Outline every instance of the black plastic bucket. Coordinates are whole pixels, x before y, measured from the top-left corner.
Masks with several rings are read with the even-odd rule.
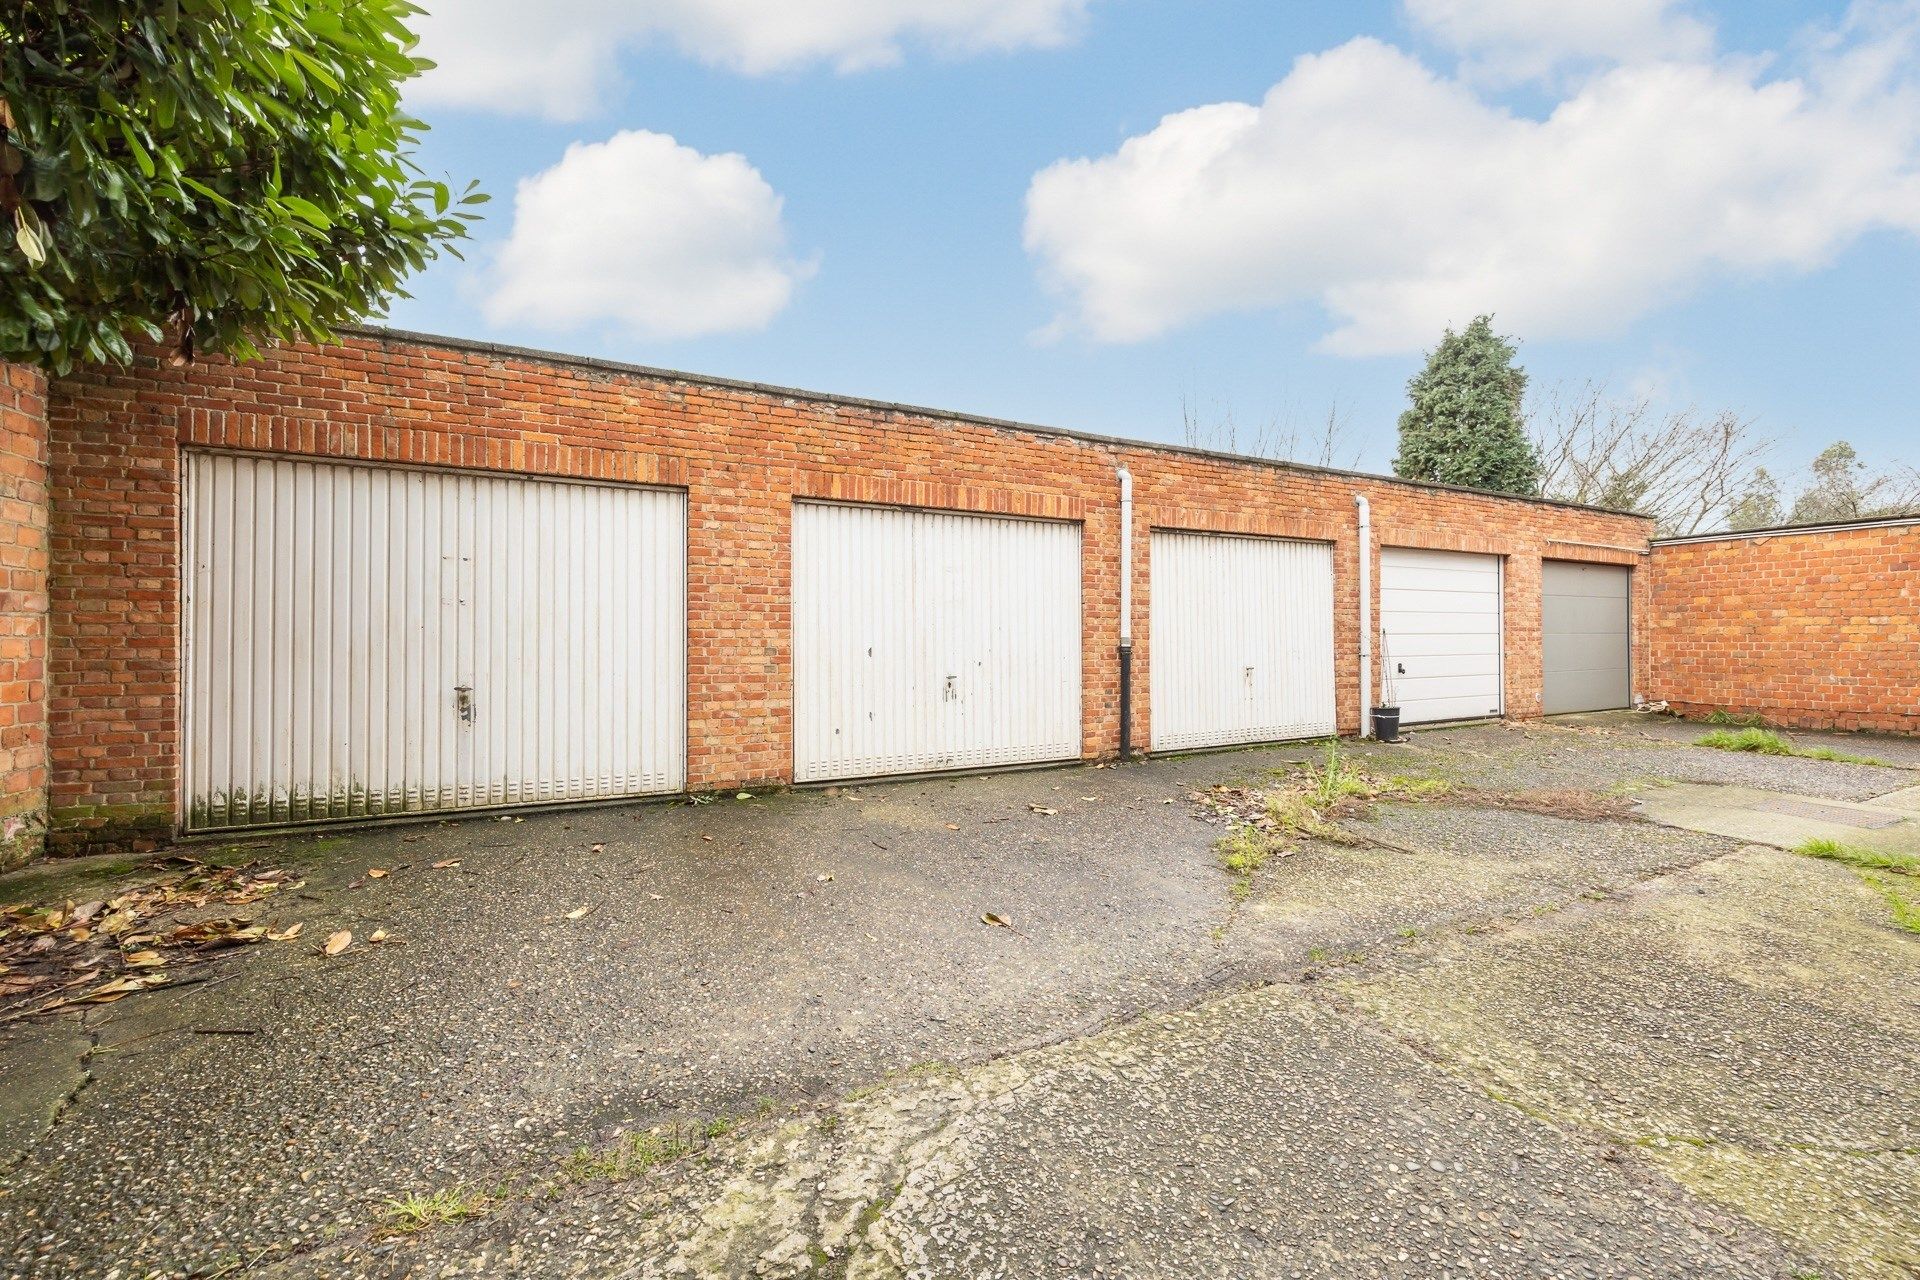
[[[1400,707],[1374,707],[1371,712],[1373,735],[1378,741],[1391,743],[1398,741],[1400,717]]]

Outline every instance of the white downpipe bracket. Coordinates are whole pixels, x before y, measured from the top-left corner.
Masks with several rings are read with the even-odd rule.
[[[1358,519],[1358,565],[1360,737],[1371,737],[1372,669],[1371,532],[1370,505],[1367,496],[1356,494],[1354,498]]]

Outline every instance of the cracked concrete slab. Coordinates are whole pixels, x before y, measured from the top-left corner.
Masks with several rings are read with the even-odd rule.
[[[1864,803],[1731,786],[1678,784],[1647,789],[1636,796],[1640,809],[1653,820],[1669,825],[1789,850],[1816,838],[1885,853],[1920,854],[1920,813],[1878,803]]]
[[[1873,798],[1871,802],[1875,805],[1881,807],[1895,808],[1911,812],[1920,812],[1920,786],[1912,786],[1899,789]]]
[[[1846,869],[1757,846],[1647,883],[1616,902],[1576,907],[1489,937],[1440,946],[1395,970],[1351,979],[1342,988],[1361,1010],[1465,1078],[1560,1129],[1586,1131],[1639,1153],[1688,1189],[1776,1232],[1838,1275],[1904,1280],[1920,1267],[1920,987],[1920,939],[1897,928],[1879,898]]]
[[[668,1212],[688,1171],[501,1208],[478,1225],[406,1241],[372,1238],[387,1197],[551,1175],[557,1155],[623,1131],[773,1110],[798,1116],[929,1059],[977,1071],[1268,980],[1290,981],[1350,954],[1415,956],[1721,858],[1735,843],[1694,831],[1449,805],[1385,805],[1358,828],[1373,844],[1311,847],[1269,866],[1246,904],[1236,905],[1187,792],[1217,782],[1253,779],[1310,753],[1304,745],[1137,764],[871,786],[693,806],[643,806],[253,841],[237,854],[307,869],[308,887],[283,905],[315,942],[333,927],[385,928],[393,940],[328,963],[310,945],[256,949],[205,967],[201,985],[141,995],[100,1010],[93,1081],[60,1126],[61,1142],[0,1175],[0,1276],[194,1275],[242,1263],[335,1276],[607,1276],[632,1263],[633,1202]],[[1746,758],[1595,728],[1488,727],[1421,734],[1417,748],[1359,748],[1382,771],[1443,774],[1474,787],[1620,788],[1663,777],[1700,777],[1845,799],[1881,794],[1912,775],[1866,765]],[[1235,1135],[1277,1150],[1261,1173],[1291,1178],[1292,1127],[1247,1121],[1297,1066],[1249,1051],[1239,1061],[1235,1114],[1198,1131],[1180,1117],[1114,1113],[1149,1146]],[[1298,1054],[1325,1056],[1321,1108],[1350,1087],[1367,1109],[1458,1084],[1425,1072],[1398,1080],[1370,1050],[1323,1046],[1317,1030]],[[1649,1173],[1638,1153],[1619,1163],[1687,1232],[1732,1229]],[[24,1065],[59,1028],[47,1022],[0,1043],[0,1058]],[[957,1238],[990,1226],[991,1211],[964,1207],[937,1229]],[[1201,1102],[1203,1046],[1165,1096]],[[1053,1099],[1032,1113],[1083,1129],[1098,1125]],[[1329,1154],[1320,1175],[1336,1195],[1355,1163]],[[1093,1222],[1099,1202],[1075,1189],[1060,1201]],[[1519,1274],[1580,1274],[1519,1254]],[[1264,1003],[1236,1015],[1269,1035]],[[981,924],[985,912],[1008,916],[1014,930]]]
[[[453,1229],[433,1243],[340,1247],[273,1271],[278,1278],[568,1274],[651,1280],[675,1277],[848,1277],[1235,1276],[1336,1280],[1357,1276],[1430,1280],[1493,1276],[1782,1278],[1796,1261],[1764,1233],[1746,1228],[1578,1136],[1538,1125],[1295,986],[1274,986],[968,1069],[918,1072],[892,1086],[714,1147],[642,1190],[595,1197],[592,1230],[553,1229],[551,1206],[521,1205],[504,1232],[479,1225]],[[531,1247],[546,1227],[552,1248]]]
[[[59,1116],[88,1082],[93,1040],[76,1015],[58,1019],[44,1027],[16,1027],[0,1032],[0,1173],[12,1168],[32,1156],[47,1139]]]

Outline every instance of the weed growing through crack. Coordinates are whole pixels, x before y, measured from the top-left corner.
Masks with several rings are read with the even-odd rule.
[[[1881,894],[1887,903],[1897,926],[1909,933],[1920,934],[1920,898],[1911,897],[1894,883],[1882,877],[1866,871],[1858,871],[1862,880]]]
[[[1328,741],[1322,764],[1307,763],[1277,775],[1280,785],[1267,791],[1247,794],[1237,806],[1214,799],[1216,809],[1236,818],[1215,846],[1221,865],[1231,878],[1231,894],[1237,902],[1251,895],[1254,878],[1272,857],[1289,855],[1301,840],[1349,844],[1364,842],[1338,824],[1338,818],[1363,816],[1373,801],[1387,798],[1430,799],[1451,790],[1444,780],[1396,775],[1384,778],[1370,774],[1363,765],[1342,755],[1337,741]],[[1238,798],[1244,793],[1235,787],[1229,793]]]
[[[1232,878],[1231,892],[1236,901],[1245,899],[1251,894],[1253,877],[1260,871],[1278,846],[1272,836],[1250,823],[1237,823],[1216,844],[1222,866]]]
[[[718,1117],[704,1124],[676,1124],[622,1136],[604,1147],[582,1146],[557,1161],[552,1174],[523,1182],[519,1174],[490,1187],[463,1183],[455,1187],[385,1200],[379,1211],[379,1233],[390,1236],[406,1235],[453,1223],[484,1217],[504,1203],[555,1199],[570,1190],[584,1185],[625,1182],[703,1151],[709,1144],[729,1136],[750,1120],[766,1118],[779,1109],[776,1099],[762,1096],[750,1113]],[[908,1069],[907,1075],[929,1070],[943,1064],[927,1063]]]
[[[1863,882],[1882,896],[1891,911],[1896,926],[1907,932],[1920,934],[1920,897],[1911,886],[1890,878],[1886,873],[1901,880],[1920,876],[1920,856],[1860,848],[1828,838],[1813,838],[1796,847],[1795,852],[1805,856],[1838,863],[1852,869]]]
[[[560,1180],[570,1183],[627,1181],[661,1165],[677,1160],[694,1150],[702,1140],[699,1132],[690,1127],[674,1126],[626,1135],[611,1145],[599,1148],[581,1147],[559,1162]],[[719,1137],[730,1131],[735,1121],[718,1120],[707,1126],[708,1136]]]
[[[502,1196],[502,1190],[463,1185],[426,1194],[413,1194],[386,1201],[383,1210],[385,1231],[394,1234],[410,1234],[430,1228],[485,1216]]]
[[[1810,839],[1797,846],[1794,851],[1804,856],[1841,863],[1856,869],[1893,872],[1905,875],[1920,876],[1920,855],[1879,851],[1848,845],[1836,840],[1822,837]]]
[[[1827,748],[1798,748],[1776,731],[1758,727],[1747,727],[1738,730],[1716,729],[1696,738],[1694,745],[1728,751],[1848,763],[1866,764],[1892,767],[1885,761],[1870,757],[1842,752]]]

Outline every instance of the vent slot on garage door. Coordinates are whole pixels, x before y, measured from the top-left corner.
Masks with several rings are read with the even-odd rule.
[[[685,785],[685,497],[675,491],[192,452],[186,462],[186,797],[189,827],[198,830],[675,792]]]
[[[1501,559],[1497,556],[1387,547],[1381,553],[1380,622],[1382,667],[1393,687],[1402,710],[1403,724],[1484,718],[1503,714]]]
[[[1335,732],[1332,549],[1328,544],[1156,530],[1150,546],[1150,636],[1151,742],[1156,751],[1322,736]]]
[[[814,781],[1073,759],[1081,755],[1081,530],[1074,524],[900,509],[797,503],[793,509],[793,625],[795,778]]]

